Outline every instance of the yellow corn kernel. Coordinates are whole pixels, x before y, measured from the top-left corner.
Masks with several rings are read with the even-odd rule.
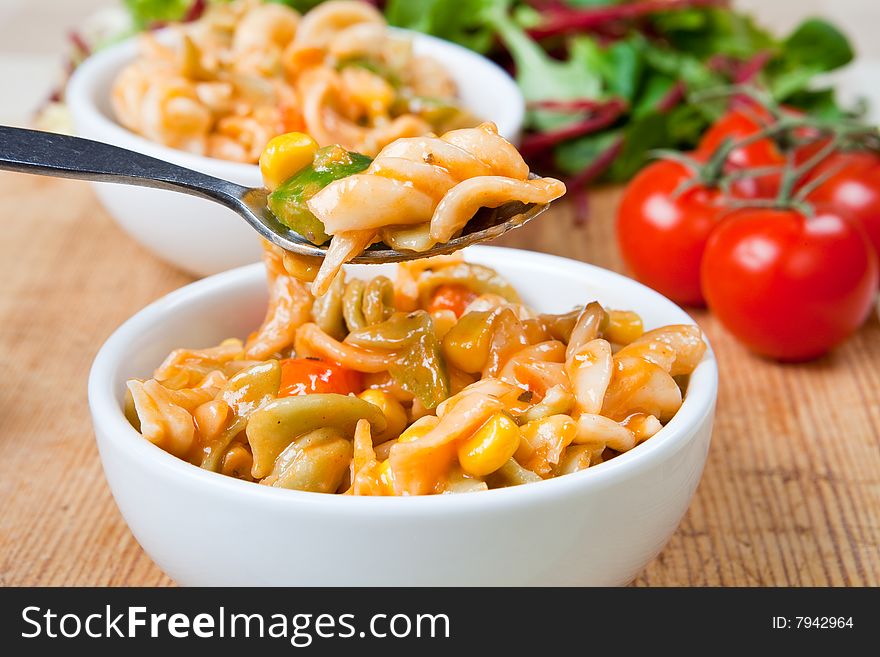
[[[603,337],[610,342],[622,345],[626,345],[631,343],[642,335],[644,331],[643,323],[641,317],[635,312],[629,311],[607,310],[608,320]]]
[[[394,488],[394,481],[393,472],[390,465],[390,461],[386,459],[378,464],[376,471],[377,482],[383,495],[395,495]]]
[[[443,352],[449,364],[466,373],[479,373],[485,365],[489,354],[494,324],[491,313],[487,311],[469,312],[461,317],[458,322],[447,331],[442,340],[442,346]]]
[[[264,184],[271,192],[279,187],[287,180],[312,162],[315,154],[318,149],[318,145],[309,135],[298,132],[290,132],[276,137],[270,140],[260,156],[260,168]]]
[[[433,429],[440,422],[436,416],[428,415],[422,417],[417,420],[400,435],[397,442],[402,443],[412,442],[421,438]]]
[[[514,454],[518,449],[521,438],[521,431],[514,421],[507,415],[503,413],[496,413],[489,418],[473,435],[462,443],[458,450],[459,461],[463,470],[468,474],[479,477],[488,475],[502,467]]]
[[[377,445],[399,436],[407,426],[407,413],[401,404],[387,393],[376,389],[366,389],[358,396],[362,399],[379,407],[385,416],[387,423],[387,428],[382,432],[373,436],[373,444]]]

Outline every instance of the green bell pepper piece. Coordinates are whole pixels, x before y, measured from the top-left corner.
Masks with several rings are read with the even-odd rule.
[[[314,244],[321,245],[327,242],[331,237],[326,233],[323,223],[312,214],[307,205],[307,201],[331,182],[366,170],[372,161],[368,156],[348,151],[337,145],[320,148],[316,153],[312,164],[299,171],[268,196],[268,207],[279,221]]]

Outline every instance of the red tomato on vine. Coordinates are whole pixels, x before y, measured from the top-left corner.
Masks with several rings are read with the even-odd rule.
[[[716,226],[721,209],[721,195],[719,191],[698,182],[694,171],[678,161],[662,160],[648,165],[630,183],[625,191],[619,208],[616,227],[618,241],[624,260],[637,279],[679,303],[687,305],[703,305],[704,301],[700,285],[700,265],[708,236]]]
[[[732,109],[715,122],[700,140],[696,153],[700,159],[709,159],[727,140],[740,141],[754,137],[773,123],[774,119],[769,111],[756,105],[750,104],[744,107]],[[735,148],[729,153],[725,167],[726,173],[770,167],[783,167],[786,162],[785,156],[771,137],[765,137]],[[736,182],[732,189],[737,196],[744,198],[773,198],[779,190],[780,174],[771,174],[766,176],[744,178]]]
[[[760,354],[784,361],[802,361],[820,356],[845,339],[863,323],[873,307],[878,285],[878,259],[860,227],[834,210],[818,208],[813,217],[794,209],[746,209],[735,212],[721,223],[708,240],[701,269],[702,287],[710,309],[726,328],[749,347]]]
[[[812,192],[807,199],[812,202],[828,205],[847,215],[862,227],[876,252],[880,255],[880,156],[870,152],[844,152],[834,154],[817,167],[810,178],[818,179],[827,175],[827,179]]]

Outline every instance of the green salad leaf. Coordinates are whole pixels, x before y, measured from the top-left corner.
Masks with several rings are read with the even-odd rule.
[[[285,4],[302,13],[306,12],[325,1],[323,0],[269,0],[269,1],[281,4]],[[227,0],[218,0],[221,1],[229,1]]]
[[[193,0],[124,0],[125,5],[132,18],[133,23],[139,30],[154,24],[159,23],[178,21],[182,19],[193,4]]]
[[[769,88],[777,100],[788,101],[807,89],[812,81],[817,75],[831,71],[848,64],[854,57],[853,50],[845,36],[830,23],[819,19],[809,19],[804,22],[784,41],[778,54],[768,66],[768,78]]]
[[[571,44],[569,58],[563,61],[551,57],[503,12],[492,12],[492,22],[500,38],[510,53],[516,65],[516,80],[527,102],[534,102],[546,100],[568,100],[586,97],[595,98],[603,96],[602,73],[594,67],[602,56],[591,39],[582,38],[574,39]],[[577,118],[544,111],[532,110],[528,113],[530,126],[539,130],[549,130],[573,122]]]
[[[660,12],[651,18],[651,25],[658,35],[676,51],[689,54],[701,60],[707,60],[717,55],[721,55],[746,59],[763,50],[775,50],[779,45],[770,33],[757,25],[751,16],[726,9],[714,8],[700,8],[681,11]]]
[[[492,28],[485,18],[486,11],[496,7],[509,5],[508,0],[457,0],[453,2],[446,0],[389,0],[386,5],[385,15],[391,25],[408,28],[455,42],[481,53],[486,53],[492,45],[494,36]]]

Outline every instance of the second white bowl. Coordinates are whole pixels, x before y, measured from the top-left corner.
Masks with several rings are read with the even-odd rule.
[[[101,183],[94,184],[101,201],[124,230],[139,242],[165,260],[196,276],[205,276],[259,260],[261,249],[256,233],[231,211],[212,202],[174,192]],[[116,145],[247,186],[262,185],[259,167],[195,155],[150,141],[126,129],[115,121],[110,103],[110,94],[114,78],[137,54],[137,39],[131,39],[96,53],[78,67],[67,88],[67,97],[76,135]],[[417,54],[431,56],[445,66],[457,84],[462,105],[477,117],[495,122],[501,134],[514,141],[518,139],[523,123],[525,104],[518,87],[505,71],[487,59],[458,45],[433,37],[405,30],[394,30],[412,38],[413,48]]]

